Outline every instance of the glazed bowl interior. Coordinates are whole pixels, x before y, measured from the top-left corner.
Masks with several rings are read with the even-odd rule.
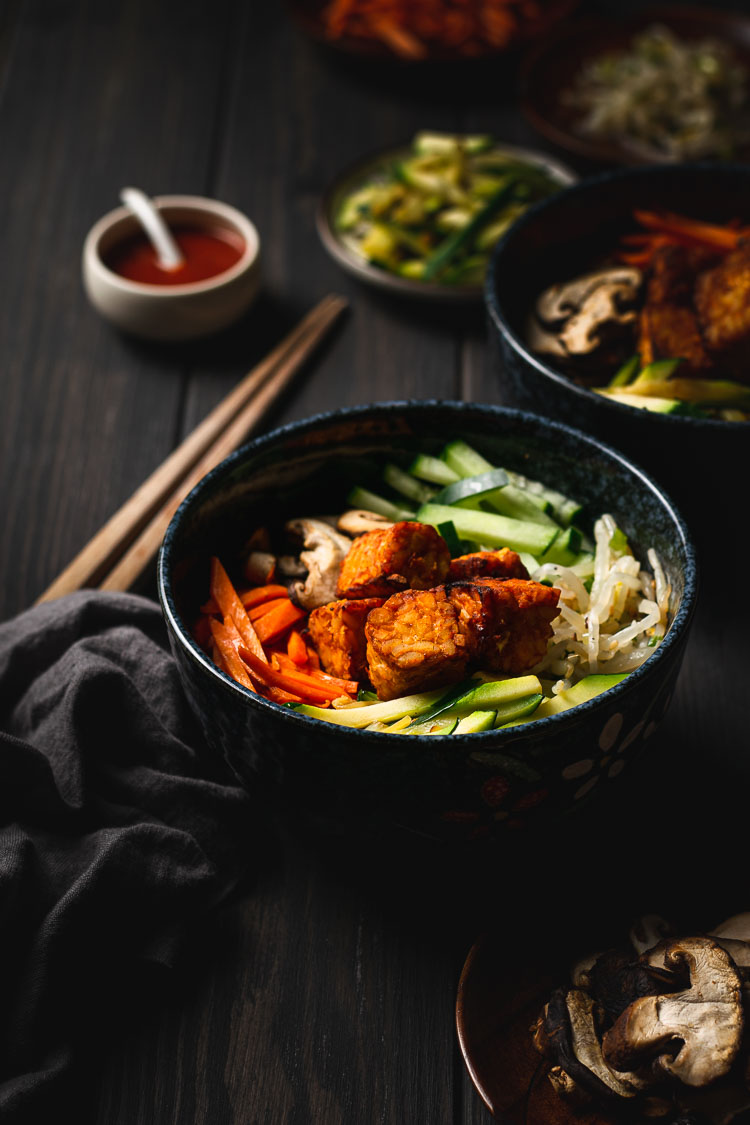
[[[565,427],[517,411],[457,403],[392,403],[343,411],[284,427],[242,448],[206,477],[181,506],[167,532],[159,561],[160,598],[187,694],[215,747],[244,778],[262,773],[293,785],[312,786],[335,804],[390,813],[422,829],[455,813],[459,821],[474,798],[466,794],[497,774],[498,753],[524,793],[538,786],[546,768],[517,765],[531,753],[541,760],[557,751],[556,775],[569,754],[580,757],[590,723],[593,741],[612,714],[629,711],[633,726],[663,712],[678,668],[696,595],[696,577],[692,548],[683,523],[669,501],[649,479],[613,451]],[[279,530],[290,517],[332,515],[347,509],[347,492],[356,483],[376,489],[386,460],[407,466],[417,451],[437,455],[445,444],[459,435],[496,463],[542,481],[583,501],[585,526],[605,511],[611,512],[630,539],[635,553],[644,558],[649,547],[656,548],[671,583],[672,623],[667,638],[643,666],[610,692],[568,713],[515,728],[458,737],[410,737],[343,728],[312,719],[252,694],[223,674],[193,640],[190,629],[208,593],[209,557],[217,554],[231,572],[251,533],[260,525]],[[569,795],[558,794],[549,807],[567,804]]]
[[[507,400],[513,405],[555,417],[608,441],[642,464],[672,493],[693,527],[693,517],[700,523],[710,484],[703,469],[706,463],[724,467],[729,472],[744,471],[750,423],[679,415],[660,414],[615,402],[573,382],[551,359],[534,354],[525,342],[525,322],[540,293],[551,284],[571,279],[596,267],[605,253],[615,248],[621,235],[634,226],[634,209],[671,211],[717,223],[750,219],[745,202],[750,192],[750,165],[700,163],[671,166],[658,165],[610,172],[572,186],[530,209],[498,243],[488,268],[485,292],[492,344],[499,350],[499,373]],[[602,372],[601,383],[606,383],[615,372]]]

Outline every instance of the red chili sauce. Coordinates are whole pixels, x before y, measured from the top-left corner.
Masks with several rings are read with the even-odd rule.
[[[215,226],[207,228],[176,223],[170,230],[184,256],[183,265],[169,271],[160,266],[156,252],[145,234],[137,234],[126,239],[111,248],[103,257],[108,269],[129,280],[160,286],[180,285],[215,277],[231,268],[239,261],[245,250],[245,243],[241,236],[230,228]]]

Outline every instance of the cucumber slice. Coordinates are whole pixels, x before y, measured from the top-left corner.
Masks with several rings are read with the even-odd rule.
[[[465,477],[449,485],[432,497],[435,503],[451,505],[470,498],[484,495],[503,488],[509,481],[508,475],[501,469],[492,469],[473,476]]]
[[[462,542],[456,533],[455,526],[451,520],[440,524],[436,529],[445,541],[452,559],[458,557],[462,554]]]
[[[409,472],[419,479],[444,486],[448,485],[459,479],[458,474],[453,471],[445,462],[438,458],[419,454],[410,465]]]
[[[487,710],[483,711],[477,710],[462,718],[457,724],[453,733],[461,734],[477,733],[494,728],[497,712],[493,710]]]
[[[388,722],[395,721],[407,715],[418,717],[426,714],[445,694],[444,688],[430,693],[422,693],[358,707],[346,708],[323,708],[306,704],[294,704],[291,708],[299,713],[337,725],[360,729],[376,722]]]
[[[466,443],[460,440],[456,440],[445,446],[441,455],[442,460],[460,477],[471,477],[492,471],[495,467],[480,454]]]
[[[560,532],[549,548],[539,558],[539,563],[554,563],[565,566],[569,566],[579,560],[582,542],[582,534],[579,529],[571,526]]]
[[[415,512],[405,507],[400,507],[379,495],[359,486],[355,486],[348,495],[347,499],[349,503],[355,507],[371,511],[381,515],[396,522],[414,520]]]
[[[389,463],[384,467],[383,478],[385,483],[408,499],[415,501],[419,504],[424,504],[435,496],[436,490],[422,483],[393,463]]]
[[[416,520],[438,527],[440,523],[452,521],[459,537],[495,547],[506,546],[516,551],[525,551],[535,556],[543,554],[551,544],[558,533],[557,527],[548,527],[535,523],[513,519],[502,515],[457,507],[451,507],[430,502],[422,506],[416,513]]]

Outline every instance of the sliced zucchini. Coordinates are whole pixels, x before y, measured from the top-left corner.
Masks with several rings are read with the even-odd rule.
[[[596,393],[622,404],[656,413],[669,415],[681,412],[683,405],[679,399],[661,397],[636,393],[619,389],[610,390],[606,388],[596,388]]]
[[[640,366],[640,355],[636,354],[624,362],[611,379],[608,385],[609,389],[623,387],[631,383],[638,373]]]
[[[454,731],[457,734],[464,734],[477,733],[494,728],[497,712],[494,710],[477,710],[465,716],[458,721]]]
[[[433,719],[411,724],[400,733],[411,735],[425,735],[429,736],[442,735],[449,735],[455,732],[459,725],[459,720],[458,716],[446,716],[437,717]]]
[[[360,729],[364,728],[373,723],[394,722],[407,715],[416,716],[425,715],[445,694],[444,688],[430,693],[421,693],[392,700],[369,704],[360,707],[342,708],[323,708],[305,704],[293,704],[292,708],[299,713],[337,725]]]
[[[493,680],[475,685],[453,701],[450,707],[451,712],[463,714],[476,710],[500,709],[511,703],[517,703],[521,700],[527,700],[534,695],[543,696],[542,686],[538,678],[534,674],[500,680]]]

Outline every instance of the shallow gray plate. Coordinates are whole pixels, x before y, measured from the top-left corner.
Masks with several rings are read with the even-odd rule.
[[[336,229],[335,218],[345,197],[363,184],[377,171],[414,154],[410,144],[406,144],[391,149],[381,150],[362,159],[342,173],[323,195],[316,218],[317,228],[326,250],[345,270],[363,282],[388,291],[415,298],[439,301],[478,301],[482,299],[483,285],[469,286],[448,285],[405,278],[373,265],[348,244],[346,238]],[[568,166],[543,152],[500,143],[493,146],[496,150],[544,169],[564,187],[575,182],[579,178]]]

